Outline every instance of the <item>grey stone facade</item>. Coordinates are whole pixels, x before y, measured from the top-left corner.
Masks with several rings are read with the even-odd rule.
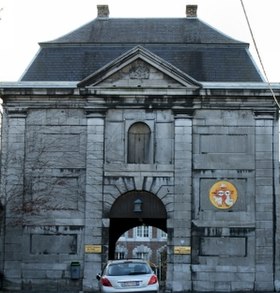
[[[256,78],[255,82],[237,82],[198,81],[146,48],[137,45],[123,55],[107,60],[107,64],[79,81],[42,80],[0,84],[0,92],[3,103],[1,182],[1,198],[4,209],[1,234],[1,269],[4,274],[6,288],[35,290],[44,287],[97,291],[97,283],[95,277],[114,250],[114,240],[124,232],[140,223],[162,228],[168,235],[167,277],[165,288],[169,292],[198,291],[280,291],[279,232],[278,111],[267,84]],[[130,142],[128,133],[137,122],[149,128],[149,139],[143,146],[149,162],[129,163]],[[143,200],[143,213],[136,215],[131,205],[138,195]],[[78,278],[72,276],[74,263],[80,269]],[[280,97],[280,85],[272,85],[276,96]],[[218,196],[219,190],[227,187],[223,197]],[[27,76],[37,71],[31,68]],[[233,196],[226,199],[226,192]],[[206,68],[209,76],[212,69]]]
[[[278,149],[277,111],[266,89],[219,89],[181,90],[182,96],[165,95],[161,97],[148,92],[143,96],[142,89],[130,96],[123,96],[119,89],[115,95],[92,94],[90,89],[43,89],[10,87],[2,89],[4,104],[3,159],[2,191],[13,200],[7,205],[5,233],[2,245],[3,269],[8,286],[31,288],[45,284],[54,287],[76,286],[86,289],[98,289],[94,277],[108,257],[107,255],[111,207],[118,197],[132,190],[144,190],[152,193],[161,200],[167,210],[168,254],[168,266],[166,288],[175,292],[187,290],[208,291],[271,290],[278,289],[277,271],[278,265],[278,207],[277,183]],[[154,160],[152,164],[128,164],[126,150],[127,131],[132,123],[141,121],[149,125],[152,133]],[[231,209],[221,210],[212,205],[208,198],[209,189],[216,181],[225,179],[233,183],[239,192],[236,204]],[[34,202],[25,201],[27,205],[35,202],[32,196],[48,197],[47,205],[44,201],[38,212],[25,210],[15,216],[8,208],[12,202],[21,201],[20,194],[31,197]],[[78,261],[81,265],[81,280],[71,280],[71,261]],[[174,254],[175,246],[191,246],[191,254]],[[85,245],[102,246],[102,253],[85,253]]]

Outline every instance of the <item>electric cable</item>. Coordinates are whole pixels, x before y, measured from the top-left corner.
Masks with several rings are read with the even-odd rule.
[[[257,44],[251,27],[250,23],[243,0],[240,0],[242,7],[246,20],[250,33],[251,37],[253,41],[254,46],[257,53],[258,58],[262,68],[262,70],[264,74],[265,80],[272,95],[276,104],[280,110],[280,105],[272,88],[272,86],[269,80],[263,63],[262,60]]]

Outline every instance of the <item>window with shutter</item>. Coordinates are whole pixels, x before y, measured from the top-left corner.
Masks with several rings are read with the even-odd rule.
[[[141,164],[147,164],[152,163],[151,144],[151,132],[149,126],[146,124],[141,122],[137,122],[130,127],[128,131],[128,163]]]

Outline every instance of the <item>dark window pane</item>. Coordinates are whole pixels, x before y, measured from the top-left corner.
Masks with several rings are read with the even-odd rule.
[[[134,123],[130,128],[128,132],[128,163],[144,164],[151,163],[151,134],[150,129],[146,124],[142,123]]]

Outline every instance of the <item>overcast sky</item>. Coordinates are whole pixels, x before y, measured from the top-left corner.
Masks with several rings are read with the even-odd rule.
[[[96,5],[101,4],[109,4],[110,17],[185,17],[185,8],[187,4],[198,4],[198,17],[205,22],[222,32],[238,40],[250,43],[250,52],[262,72],[244,15],[240,0],[112,0],[0,0],[0,40],[0,81],[17,81],[35,56],[39,49],[38,43],[55,39],[81,26],[94,19],[97,14]],[[261,57],[270,82],[280,82],[280,0],[243,0]]]

